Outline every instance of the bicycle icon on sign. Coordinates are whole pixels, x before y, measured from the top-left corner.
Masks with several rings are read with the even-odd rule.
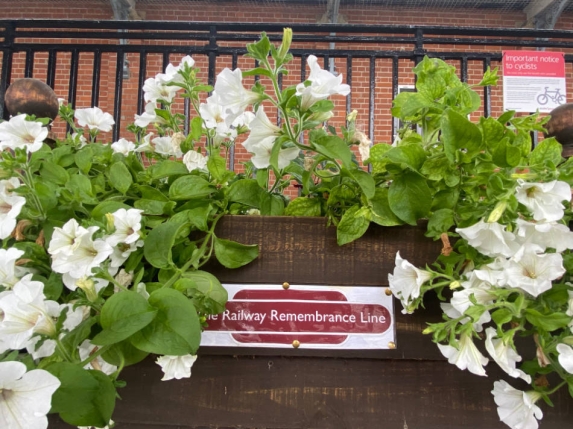
[[[565,95],[561,94],[559,88],[554,89],[556,90],[550,91],[547,89],[550,87],[545,87],[545,92],[537,96],[537,102],[541,105],[546,105],[549,100],[560,105],[565,102]]]

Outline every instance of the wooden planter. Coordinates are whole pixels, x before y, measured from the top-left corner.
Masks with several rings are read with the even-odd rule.
[[[127,387],[121,390],[114,417],[119,429],[263,428],[284,429],[314,428],[353,429],[481,429],[508,428],[499,421],[491,392],[494,381],[504,378],[517,388],[520,382],[509,378],[492,362],[486,368],[489,377],[478,377],[447,363],[429,337],[421,334],[426,322],[440,320],[438,302],[429,302],[425,311],[402,316],[400,303],[395,303],[397,349],[352,352],[312,351],[297,349],[202,349],[189,379],[161,382],[161,369],[150,359],[124,370],[121,378],[127,381]],[[326,228],[326,219],[314,218],[228,216],[220,222],[216,235],[244,243],[260,245],[260,258],[249,265],[235,270],[228,270],[215,263],[207,268],[223,282],[281,284],[286,281],[294,284],[388,286],[387,274],[393,271],[395,254],[399,249],[402,257],[419,266],[434,261],[442,246],[424,237],[424,228],[406,226],[390,228],[372,226],[363,238],[346,246],[337,247],[335,228]],[[572,428],[571,400],[564,389],[554,397],[555,409],[541,405],[545,412],[540,429]],[[50,428],[69,427],[54,420]]]

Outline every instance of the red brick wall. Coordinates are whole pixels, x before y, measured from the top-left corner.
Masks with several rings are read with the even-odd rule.
[[[136,9],[147,20],[270,23],[316,23],[324,12],[324,6],[309,6],[299,3],[295,4],[253,7],[251,3],[232,1],[203,2],[199,1],[170,1],[166,3],[139,4]],[[443,26],[494,27],[517,28],[523,26],[525,15],[519,12],[502,15],[495,11],[439,10],[434,11],[392,8],[383,8],[366,4],[362,7],[341,5],[340,13],[349,24],[439,25]],[[18,18],[72,19],[104,20],[112,19],[113,14],[108,0],[36,2],[32,0],[9,2],[9,6],[3,8],[3,19]],[[376,62],[374,142],[391,142],[392,117],[389,113],[392,101],[391,60],[379,58]],[[370,68],[369,59],[354,58],[353,62],[351,108],[359,110],[358,127],[368,135],[369,72]],[[122,99],[122,136],[127,124],[131,122],[136,112],[139,54],[129,54],[131,77],[124,81]],[[115,54],[102,54],[101,86],[98,106],[109,113],[113,111],[115,79]],[[93,54],[83,53],[80,57],[76,108],[90,107]],[[55,90],[59,97],[68,98],[70,54],[59,54]],[[402,59],[399,65],[400,85],[413,83],[412,62]],[[34,77],[45,79],[46,74],[47,54],[38,52],[35,56]],[[147,78],[161,71],[162,59],[161,55],[149,54],[147,60]],[[482,63],[478,61],[468,61],[469,84],[478,83],[482,75]],[[15,54],[12,79],[23,77],[25,54]],[[492,114],[499,115],[502,111],[501,87],[492,89]],[[345,116],[345,101],[343,97],[335,97],[337,115],[332,122],[336,125],[342,124]],[[284,86],[300,82],[300,61],[296,60],[292,63],[291,74],[285,79]],[[557,25],[558,29],[573,29],[573,14],[562,16]],[[207,57],[193,56],[202,71],[202,78],[206,81]],[[436,50],[465,50],[476,49],[463,44],[452,46],[432,46]],[[236,163],[247,160],[250,156],[237,144]],[[567,66],[568,94],[573,94],[572,68]],[[218,59],[218,70],[231,66],[231,59],[222,57]],[[346,76],[346,60],[335,59],[337,69]],[[244,69],[252,66],[252,60],[240,57],[238,66]],[[497,46],[482,46],[483,51],[498,52],[502,49]],[[327,49],[329,45],[315,43],[304,47]],[[178,63],[183,54],[170,56],[170,62]],[[55,126],[56,132],[63,132],[63,125]],[[251,77],[244,82],[247,86],[254,81]],[[173,42],[172,45],[183,45],[189,42]],[[340,48],[345,48],[345,44],[336,44]],[[501,65],[492,62],[492,68]],[[392,49],[401,49],[397,44]],[[133,44],[145,42],[129,41]],[[374,49],[370,46],[363,49]]]

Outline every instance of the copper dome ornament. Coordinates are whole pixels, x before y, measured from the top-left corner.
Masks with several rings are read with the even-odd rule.
[[[8,87],[5,96],[5,106],[9,113],[14,116],[18,114],[25,113],[29,115],[34,115],[38,118],[49,118],[53,121],[57,117],[59,109],[59,103],[56,95],[52,88],[40,80],[32,78],[23,78],[17,80]]]
[[[546,137],[554,137],[563,147],[562,155],[565,157],[569,157],[573,156],[573,103],[566,103],[559,106],[552,110],[549,114],[552,118],[544,125],[547,131],[545,134]]]

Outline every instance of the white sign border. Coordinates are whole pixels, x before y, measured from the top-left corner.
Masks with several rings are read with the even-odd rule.
[[[395,317],[393,297],[386,294],[387,287],[344,286],[306,285],[289,285],[289,290],[320,291],[335,291],[343,293],[347,299],[346,303],[369,304],[378,304],[387,308],[391,316],[390,326],[383,334],[359,333],[346,334],[348,338],[341,344],[306,344],[301,342],[298,349],[361,350],[390,349],[396,348]],[[206,330],[202,332],[201,347],[229,347],[252,348],[293,348],[292,344],[272,343],[243,343],[236,340],[231,336],[235,331],[212,331]],[[223,284],[229,295],[229,302],[246,300],[234,300],[233,298],[240,290],[262,290],[283,291],[282,285],[270,284],[230,284]],[[294,335],[292,333],[265,331],[264,333],[281,335]],[[326,335],[335,335],[335,333],[305,332],[298,332],[298,334],[308,333]],[[307,300],[286,300],[290,302],[302,301],[307,302]],[[315,301],[332,303],[334,301]]]

